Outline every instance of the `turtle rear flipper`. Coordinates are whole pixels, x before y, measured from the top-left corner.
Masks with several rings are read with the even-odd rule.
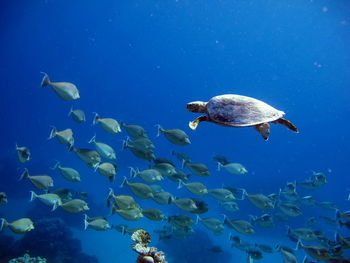
[[[189,123],[189,127],[193,130],[195,130],[199,124],[200,122],[205,121],[209,121],[209,120],[208,116],[204,115],[201,116],[190,122]]]
[[[259,124],[254,126],[254,127],[263,137],[265,141],[267,141],[269,137],[270,133],[270,125],[267,123],[263,123]]]
[[[280,118],[276,120],[275,123],[278,123],[286,127],[294,132],[298,133],[299,132],[296,126],[293,125],[291,121],[290,123],[290,121],[283,118]]]

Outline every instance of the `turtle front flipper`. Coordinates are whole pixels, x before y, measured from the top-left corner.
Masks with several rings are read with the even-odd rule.
[[[280,124],[286,127],[294,132],[298,133],[299,132],[297,128],[297,127],[294,126],[290,121],[283,118],[280,118],[275,121],[275,122]]]
[[[205,121],[209,121],[209,120],[208,116],[204,115],[201,116],[190,122],[189,123],[189,127],[193,130],[195,130],[199,124],[200,122]]]
[[[262,135],[265,141],[267,141],[269,137],[270,133],[270,125],[267,123],[262,123],[254,126],[257,131]]]

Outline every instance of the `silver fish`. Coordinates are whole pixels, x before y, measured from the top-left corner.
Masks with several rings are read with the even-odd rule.
[[[1,231],[7,227],[9,227],[12,232],[18,234],[24,234],[34,229],[34,224],[31,219],[27,218],[22,218],[17,220],[10,223],[5,220],[4,218],[0,218],[0,231]]]
[[[163,133],[168,140],[172,143],[181,146],[183,146],[191,144],[191,142],[188,135],[182,130],[178,129],[163,129],[159,124],[157,125],[158,131],[157,137],[159,137],[160,133]]]
[[[54,127],[53,126],[48,139],[53,139],[51,138],[57,137],[58,141],[62,144],[67,145],[69,148],[70,149],[73,147],[74,143],[73,131],[70,129],[69,128],[61,131],[56,131],[58,130]]]
[[[79,91],[76,86],[72,83],[68,82],[51,82],[47,73],[41,72],[44,76],[41,83],[41,87],[50,86],[61,99],[69,101],[75,100],[80,98]]]
[[[30,152],[29,148],[28,148],[24,146],[19,147],[16,143],[16,149],[18,157],[20,161],[20,162],[24,163],[30,160],[31,156],[31,152]]]
[[[81,213],[89,210],[88,204],[83,200],[79,199],[73,199],[64,203],[59,206],[60,207],[67,212],[72,213]]]
[[[249,172],[248,171],[242,164],[238,163],[234,163],[222,164],[219,162],[217,163],[218,167],[218,171],[220,171],[222,167],[223,168],[228,172],[231,174],[242,175],[244,175]]]
[[[25,169],[21,176],[19,180],[23,180],[27,178],[28,178],[33,185],[34,186],[38,189],[41,190],[48,190],[49,188],[54,186],[53,180],[50,176],[46,175],[42,175],[30,176],[28,171],[29,170],[25,168]]]
[[[142,214],[147,218],[154,221],[166,220],[166,217],[161,210],[152,208],[148,209],[144,209],[142,210]]]
[[[181,180],[179,180],[179,184],[178,189],[185,187],[187,190],[196,195],[204,195],[208,193],[208,188],[207,190],[206,186],[201,183],[197,182],[187,183],[185,183]]]
[[[129,167],[130,169],[130,173],[131,177],[139,177],[143,180],[148,183],[156,183],[161,181],[164,179],[162,175],[158,170],[154,169],[148,169],[140,171],[139,169],[134,169],[133,167]]]
[[[116,159],[116,154],[113,148],[107,144],[101,142],[97,142],[96,139],[96,135],[94,135],[89,141],[88,143],[93,143],[95,146],[96,150],[101,156],[102,157],[107,159],[114,160]]]
[[[144,128],[138,125],[131,124],[127,124],[123,123],[121,125],[126,131],[130,137],[134,138],[147,137],[147,134]]]
[[[53,206],[52,210],[54,210],[59,206],[62,204],[61,198],[56,194],[52,193],[49,193],[38,195],[33,191],[30,191],[31,195],[30,201],[33,201],[37,199],[39,200],[46,205],[51,206]]]
[[[98,114],[96,112],[95,115],[93,122],[93,125],[98,124],[107,132],[111,134],[115,134],[121,132],[121,129],[119,124],[115,119],[109,118],[100,118]]]
[[[110,229],[111,227],[106,218],[102,217],[89,218],[85,213],[84,218],[84,230],[85,230],[89,227],[95,230],[100,231],[104,231]]]
[[[147,185],[142,183],[132,183],[128,182],[126,177],[124,177],[124,179],[120,187],[122,187],[126,184],[133,193],[140,198],[146,199],[151,198],[153,197],[153,193],[151,188]]]
[[[80,123],[86,122],[86,118],[85,114],[83,110],[77,109],[73,110],[73,107],[72,107],[69,112],[68,116],[70,116],[75,122]]]
[[[78,171],[72,168],[66,167],[62,167],[60,164],[60,162],[57,162],[53,168],[52,168],[53,170],[58,169],[62,176],[67,180],[73,182],[80,182],[81,180],[80,175]]]

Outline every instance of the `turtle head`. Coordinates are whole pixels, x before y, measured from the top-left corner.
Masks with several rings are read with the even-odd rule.
[[[202,101],[196,101],[188,103],[186,107],[188,111],[193,112],[204,113],[208,112],[207,111],[206,107],[207,103]]]

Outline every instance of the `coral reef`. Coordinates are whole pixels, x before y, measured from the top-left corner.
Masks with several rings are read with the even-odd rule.
[[[36,222],[36,229],[25,235],[18,243],[18,251],[30,251],[31,254],[36,255],[40,255],[46,258],[49,262],[72,263],[80,262],[89,263],[98,263],[98,261],[95,257],[84,254],[81,250],[81,244],[80,240],[73,238],[73,233],[60,218],[45,218]]]
[[[132,234],[131,239],[136,242],[136,243],[132,245],[134,251],[136,251],[139,255],[138,259],[137,259],[136,263],[168,263],[166,262],[164,253],[162,251],[158,251],[158,249],[154,247],[148,247],[148,245],[151,241],[151,235],[146,231],[142,229],[139,229]]]
[[[8,263],[45,263],[48,261],[44,258],[38,257],[30,257],[30,255],[28,254],[24,254],[24,256],[22,257],[15,258],[10,260]]]

